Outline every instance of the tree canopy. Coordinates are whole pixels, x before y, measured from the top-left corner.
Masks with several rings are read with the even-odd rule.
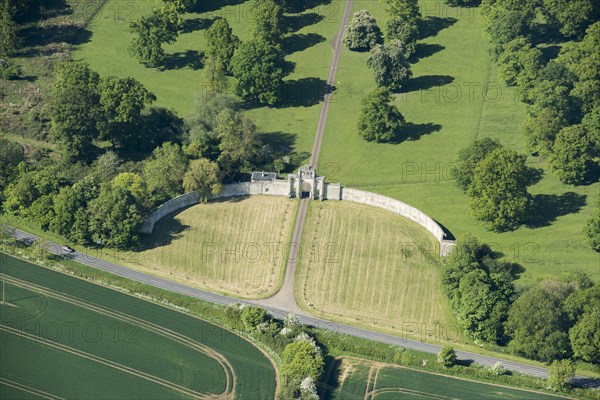
[[[362,101],[362,106],[357,126],[359,134],[368,141],[383,142],[390,142],[398,140],[401,128],[405,123],[405,119],[397,108],[392,102],[392,96],[388,89],[384,88],[378,88],[366,96]]]
[[[392,40],[383,45],[376,45],[371,51],[366,61],[368,67],[372,69],[377,83],[380,86],[386,87],[392,91],[397,91],[401,90],[412,75],[410,65],[407,60],[407,50],[399,40]]]
[[[382,37],[380,29],[377,24],[375,18],[366,10],[361,10],[354,13],[353,17],[349,24],[345,28],[342,40],[345,45],[351,50],[356,50],[363,51],[371,49],[382,42]]]

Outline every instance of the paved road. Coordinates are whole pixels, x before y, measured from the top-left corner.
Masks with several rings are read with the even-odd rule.
[[[240,300],[234,298],[208,292],[123,267],[116,264],[77,252],[66,254],[58,244],[50,243],[48,249],[52,253],[64,256],[85,265],[129,279],[157,287],[169,291],[185,295],[205,301],[223,305],[227,305]],[[310,316],[301,311],[297,313],[300,321],[304,324],[382,343],[435,354],[439,352],[440,346],[406,338],[372,331],[343,324],[333,322],[323,319]],[[487,356],[457,350],[458,360],[466,360],[487,366],[491,366],[500,361],[507,369],[540,377],[547,377],[547,368],[539,367],[505,360],[500,358]],[[15,238],[32,243],[36,241],[39,237],[15,228],[12,234]],[[278,318],[283,318],[292,310],[284,309],[279,307],[265,306],[266,310],[272,315]],[[264,305],[259,301],[245,301],[246,303]]]

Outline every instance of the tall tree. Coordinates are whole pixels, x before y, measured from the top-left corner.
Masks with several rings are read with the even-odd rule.
[[[507,332],[512,339],[509,343],[509,347],[519,354],[531,358],[547,362],[568,357],[570,353],[569,339],[566,331],[569,322],[568,317],[563,310],[562,303],[573,289],[566,283],[554,281],[543,281],[527,291],[515,301],[509,312],[509,316],[506,325]]]
[[[145,179],[150,196],[154,204],[159,204],[182,193],[182,183],[184,174],[187,167],[187,158],[178,144],[167,142],[154,150],[152,156],[144,162],[142,175]]]
[[[89,155],[92,141],[98,137],[97,123],[103,119],[98,90],[99,75],[90,69],[87,64],[76,62],[59,63],[55,69],[56,76],[52,88],[50,103],[50,114],[52,121],[52,131],[54,138],[63,145],[64,156],[68,159],[74,161],[83,159]]]
[[[526,157],[508,149],[500,148],[494,150],[476,166],[472,181],[466,193],[470,196],[469,207],[473,215],[493,230],[502,231],[516,228],[526,217],[528,208],[531,203],[531,195],[527,192],[528,187],[534,183],[534,170],[526,165]]]
[[[180,0],[171,0],[167,1],[163,0],[161,6],[153,9],[149,15],[143,16],[138,20],[130,22],[130,30],[134,36],[129,48],[130,53],[134,56],[142,63],[149,67],[157,67],[163,64],[166,58],[166,55],[162,45],[166,43],[170,44],[175,42],[182,27],[182,20],[180,15],[185,9]]]
[[[232,68],[233,74],[237,79],[237,84],[235,88],[237,95],[246,100],[256,101],[262,104],[273,105],[277,103],[279,99],[280,89],[283,83],[283,72],[284,56],[279,46],[263,40],[250,40],[240,45],[232,60]]]
[[[598,163],[596,159],[600,154],[600,149],[597,145],[598,143],[592,139],[591,133],[586,130],[584,126],[580,124],[567,127],[562,129],[556,137],[550,158],[550,167],[563,183],[570,184],[582,184],[587,180],[598,167]]]
[[[0,56],[6,56],[11,54],[16,50],[20,43],[18,32],[18,27],[16,23],[13,19],[14,10],[10,0],[0,0]]]
[[[595,215],[587,221],[584,227],[584,233],[586,237],[588,243],[595,251],[600,252],[600,197],[596,203]]]
[[[399,139],[400,129],[406,122],[404,118],[398,109],[392,102],[392,96],[388,89],[382,88],[378,88],[366,96],[362,101],[362,106],[357,126],[359,134],[368,141],[383,142],[391,142]]]
[[[249,172],[257,166],[261,164],[261,143],[258,137],[255,126],[252,120],[238,113],[228,111],[224,111],[219,114],[214,131],[219,141],[218,147],[219,149],[218,164],[222,172],[226,175],[231,175],[240,172]]]
[[[406,57],[406,49],[400,41],[396,40],[392,40],[383,45],[377,45],[371,51],[366,61],[368,67],[372,69],[377,83],[380,86],[386,87],[392,91],[399,91],[405,84],[412,75],[411,69]]]
[[[282,20],[283,16],[283,8],[274,0],[253,0],[251,4],[251,33],[254,40],[266,41],[278,45],[283,34],[283,24]]]
[[[219,167],[216,163],[204,158],[191,161],[183,180],[183,186],[186,192],[197,191],[205,200],[211,195],[216,195],[220,193],[222,189],[222,186]]]
[[[145,89],[141,83],[133,78],[106,77],[101,79],[98,87],[100,94],[100,103],[104,116],[103,124],[101,124],[101,132],[105,139],[110,140],[113,145],[123,147],[127,146],[131,147],[135,147],[135,140],[143,140],[139,135],[139,125],[141,114],[147,104],[152,103],[156,98],[152,93]]]
[[[222,18],[217,18],[205,34],[206,42],[206,55],[211,59],[217,62],[227,72],[231,72],[231,65],[230,63],[236,49],[239,45],[239,38],[233,34],[232,29],[226,19]]]
[[[459,150],[457,160],[455,165],[451,172],[453,178],[456,179],[457,184],[462,190],[466,192],[471,183],[474,171],[479,162],[483,160],[491,151],[503,147],[498,140],[487,137],[481,139],[477,139],[464,149]]]
[[[409,44],[417,40],[418,34],[418,25],[421,15],[419,7],[418,0],[385,0],[386,6],[386,38],[389,40],[395,39],[400,40],[409,48],[413,45]]]
[[[600,5],[597,1],[591,0],[543,0],[543,5],[542,9],[545,15],[552,21],[557,22],[560,26],[560,30],[564,35],[577,37],[583,35],[587,27],[592,23],[598,20],[600,16]]]
[[[362,51],[371,49],[382,42],[382,37],[380,29],[377,24],[375,18],[366,10],[360,10],[355,13],[349,24],[345,27],[344,34],[342,39],[344,44],[351,50],[357,50]]]

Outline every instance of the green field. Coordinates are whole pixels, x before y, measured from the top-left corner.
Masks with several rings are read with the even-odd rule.
[[[214,396],[225,398],[273,398],[276,387],[276,373],[273,365],[267,356],[241,337],[197,318],[56,272],[2,254],[0,267],[4,301],[0,306],[0,329],[2,333],[2,350],[0,357],[0,398],[29,398],[36,393],[41,397],[52,398],[105,399],[126,397],[152,399],[179,398],[203,398]]]
[[[540,393],[508,388],[503,386],[487,384],[430,373],[384,364],[349,358],[337,359],[328,384],[335,388],[324,397],[329,400],[342,399],[384,400],[403,399],[425,399],[440,400],[463,399],[479,399],[483,400],[492,399],[555,399],[560,397]]]
[[[321,164],[333,171],[328,180],[397,198],[417,207],[441,223],[457,237],[470,233],[489,243],[509,259],[522,264],[526,269],[518,283],[527,284],[541,277],[556,276],[564,271],[582,269],[596,279],[600,278],[599,257],[586,243],[582,231],[585,222],[594,212],[594,203],[600,193],[600,184],[580,187],[563,185],[548,170],[542,181],[531,189],[538,203],[535,221],[513,232],[499,234],[488,231],[468,213],[467,196],[452,182],[449,173],[458,151],[477,137],[496,137],[507,147],[524,153],[524,138],[520,131],[525,117],[526,106],[515,99],[513,90],[498,83],[497,73],[488,53],[488,40],[484,35],[478,8],[449,8],[442,0],[422,1],[422,12],[426,19],[426,38],[420,41],[417,48],[417,56],[412,65],[413,75],[406,92],[396,95],[396,104],[407,120],[415,125],[408,130],[413,139],[396,144],[367,143],[357,134],[356,125],[361,99],[375,87],[375,81],[365,62],[366,54],[343,50],[337,77],[339,83],[332,102],[320,157]],[[353,10],[368,9],[383,25],[384,5],[378,1],[356,0]],[[531,157],[530,164],[546,168],[541,160]]]
[[[154,275],[212,291],[225,293],[240,298],[258,298],[270,296],[279,289],[283,276],[292,228],[298,202],[284,197],[268,196],[254,196],[247,198],[238,198],[195,205],[177,213],[166,217],[155,226],[153,234],[144,238],[143,250],[113,253],[107,250],[102,253],[89,253]]]
[[[218,15],[227,19],[236,35],[242,40],[249,39],[249,2],[234,2],[220,1],[200,2],[199,10],[185,14],[186,27],[175,44],[164,47],[170,57],[165,70],[146,68],[129,55],[128,48],[131,38],[129,27],[130,22],[149,12],[155,4],[153,0],[134,0],[130,1],[108,0],[97,15],[87,27],[91,34],[88,42],[76,46],[72,54],[72,60],[83,60],[102,75],[133,76],[157,96],[157,105],[173,109],[183,118],[191,112],[196,98],[205,92],[203,54],[205,45],[204,32]],[[284,93],[285,105],[274,107],[260,107],[249,110],[248,115],[254,119],[260,131],[268,135],[273,143],[293,147],[299,151],[310,151],[316,128],[320,109],[319,101],[323,96],[332,55],[331,39],[339,27],[343,3],[337,0],[332,2],[311,2],[314,7],[297,14],[285,15],[285,23],[289,31],[284,39],[283,45],[290,72],[285,79]]]
[[[297,301],[303,308],[322,316],[403,335],[422,334],[417,327],[445,327],[455,323],[443,294],[438,266],[427,261],[419,246],[436,256],[439,252],[436,240],[424,228],[405,218],[387,211],[364,205],[347,202],[324,202],[310,204],[301,248],[314,250],[311,254],[302,254],[298,264],[296,287]]]

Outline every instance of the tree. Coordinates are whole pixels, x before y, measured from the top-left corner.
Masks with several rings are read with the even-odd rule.
[[[263,157],[261,153],[261,143],[258,137],[255,126],[253,121],[240,113],[229,111],[223,111],[218,116],[214,132],[219,141],[218,147],[219,151],[219,155],[217,160],[219,167],[224,174],[229,175],[239,172],[249,171],[260,165]]]
[[[405,22],[395,18],[387,22],[386,37],[386,41],[398,40],[401,43],[405,50],[404,55],[408,60],[416,51],[416,43],[419,37],[419,33],[418,26],[415,24]]]
[[[139,125],[141,114],[147,104],[149,104],[156,100],[155,95],[145,89],[141,83],[133,78],[106,77],[101,79],[98,86],[100,94],[100,104],[105,118],[101,127],[101,132],[103,136],[116,146],[133,148],[136,140],[143,139],[139,137]]]
[[[447,346],[443,346],[438,353],[437,358],[438,363],[442,365],[443,367],[448,368],[452,367],[456,362],[457,358],[455,350],[451,347]]]
[[[471,184],[466,192],[469,196],[469,207],[473,215],[493,230],[502,231],[516,228],[526,217],[528,208],[531,204],[531,196],[526,189],[535,183],[535,170],[526,165],[526,157],[508,149],[498,148],[490,152],[475,168]]]
[[[214,58],[209,58],[206,64],[206,68],[205,79],[206,84],[205,88],[207,93],[223,93],[227,90],[228,86],[226,75],[226,70],[221,62]]]
[[[99,195],[100,189],[100,184],[98,179],[92,176],[88,176],[76,182],[72,187],[65,187],[61,188],[59,193],[54,196],[53,209],[55,215],[50,225],[50,230],[68,238],[77,243],[84,244],[91,240],[89,229],[87,210],[89,203]]]
[[[282,24],[283,11],[282,7],[273,0],[254,0],[251,4],[251,35],[254,40],[265,41],[270,42],[275,44],[279,42],[283,33],[283,22]]]
[[[595,108],[600,106],[600,98],[597,94],[600,90],[600,21],[593,23],[586,31],[586,35],[581,42],[576,42],[566,43],[561,50],[559,54],[558,61],[565,64],[567,67],[577,78],[573,89],[571,95],[579,99],[581,103],[581,108],[584,113],[589,113]]]
[[[514,302],[509,312],[506,328],[508,335],[512,338],[509,343],[509,347],[517,353],[526,357],[548,362],[557,359],[567,358],[570,354],[569,340],[566,330],[568,326],[568,317],[563,310],[562,303],[571,291],[568,284],[554,281],[543,281],[527,291]]]
[[[180,0],[170,0],[168,1],[163,1],[161,7],[153,9],[149,15],[143,16],[138,20],[130,22],[130,30],[134,36],[129,48],[130,54],[135,57],[142,63],[149,67],[157,67],[163,64],[166,58],[165,52],[162,46],[165,43],[170,44],[175,42],[182,27],[182,20],[180,15],[185,9]]]
[[[28,209],[34,201],[43,196],[56,194],[65,182],[62,172],[58,166],[54,165],[50,165],[42,167],[36,170],[31,170],[27,164],[21,163],[18,167],[18,173],[16,179],[11,182],[4,191],[5,198],[4,209],[9,212],[19,215],[26,215]]]
[[[392,102],[392,97],[389,91],[384,88],[379,88],[367,95],[362,101],[362,107],[357,126],[359,134],[368,141],[383,142],[389,142],[397,140],[402,126],[406,123],[404,118],[397,108]]]
[[[386,87],[392,91],[399,91],[405,84],[408,79],[413,75],[406,57],[406,49],[399,40],[393,40],[383,45],[376,45],[371,51],[366,61],[368,67],[372,69],[377,83],[380,86]]]
[[[11,141],[0,136],[0,193],[8,183],[14,179],[14,175],[17,167],[25,158],[23,147],[19,144]],[[0,203],[1,201],[1,195],[0,197]]]
[[[279,100],[279,94],[283,81],[283,71],[284,57],[280,47],[263,40],[250,40],[242,44],[237,50],[232,60],[232,70],[234,77],[238,80],[235,88],[236,94],[246,100],[256,101],[262,104],[273,105]]]
[[[258,325],[265,321],[266,317],[266,312],[263,308],[254,306],[247,306],[242,309],[240,317],[245,326],[248,331],[255,329]]]
[[[459,187],[466,192],[472,181],[474,171],[479,162],[483,160],[490,153],[494,150],[503,147],[498,140],[487,137],[481,139],[477,139],[464,149],[459,150],[457,160],[455,166],[450,172]]]
[[[550,157],[550,167],[563,183],[576,185],[584,183],[598,165],[595,159],[600,154],[600,150],[583,125],[574,125],[562,129],[558,134],[552,148],[552,154]]]
[[[550,388],[557,391],[561,391],[567,389],[572,381],[575,377],[575,367],[574,363],[570,360],[554,360],[548,370],[548,384]]]
[[[527,149],[532,153],[548,157],[552,154],[552,150],[556,136],[563,128],[570,124],[562,112],[558,112],[551,108],[545,108],[534,114],[529,116],[523,128],[527,141]]]
[[[121,163],[118,155],[113,151],[110,150],[98,157],[92,164],[93,175],[97,177],[100,181],[105,182],[110,181],[117,174],[118,168]]]
[[[122,172],[113,178],[111,184],[114,189],[122,189],[127,191],[131,194],[138,204],[142,205],[147,204],[148,192],[146,182],[141,176],[135,173],[131,172]]]
[[[89,207],[89,226],[90,234],[93,240],[106,246],[122,249],[130,248],[139,242],[139,227],[143,220],[143,215],[141,210],[135,199],[129,191],[122,187],[113,185],[109,183],[102,186],[99,196],[90,202]]]
[[[570,331],[569,334],[571,346],[575,357],[579,358],[587,362],[600,364],[600,316],[598,313],[598,309],[584,313],[583,315]]]
[[[55,139],[61,143],[64,150],[64,156],[71,161],[75,161],[83,159],[89,155],[92,141],[98,137],[97,123],[103,118],[99,101],[100,97],[98,91],[99,75],[90,69],[87,64],[76,62],[65,62],[57,65],[55,69],[56,76],[52,88],[50,102],[50,114],[52,121],[52,132]]]
[[[378,44],[382,42],[382,37],[380,29],[377,24],[375,18],[366,10],[360,10],[355,13],[350,23],[345,27],[344,34],[342,39],[344,44],[351,50],[357,50],[361,51],[368,50],[374,47]]]
[[[484,27],[494,46],[491,51],[492,55],[497,58],[502,52],[506,44],[519,37],[526,36],[535,17],[534,10],[523,9],[522,6],[517,9],[513,9],[509,6],[504,5],[503,3],[497,3],[489,9],[484,18]]]
[[[524,72],[529,74],[535,76],[542,67],[542,52],[538,49],[532,46],[528,39],[523,37],[519,37],[505,44],[502,53],[498,56],[499,73],[508,86],[516,86],[519,75]]]
[[[600,198],[596,204],[596,212],[595,216],[589,219],[586,223],[584,229],[584,233],[589,244],[595,251],[600,252]]]
[[[567,36],[582,36],[586,29],[592,22],[597,21],[600,16],[600,6],[595,0],[544,0],[542,9],[545,15],[549,18],[551,22],[557,22],[560,26],[560,32]]]
[[[16,23],[13,19],[13,14],[14,10],[11,4],[10,0],[0,0],[0,56],[6,56],[12,54],[18,47],[20,43],[18,35],[18,27]]]
[[[317,381],[323,370],[324,361],[319,348],[309,341],[305,340],[297,340],[287,345],[284,350],[282,356],[283,364],[282,373],[291,381],[296,381],[299,383],[303,378],[310,377],[313,381]]]
[[[386,14],[388,22],[389,20],[396,19],[416,26],[420,18],[420,11],[419,7],[418,0],[385,0],[386,8]]]
[[[222,18],[217,18],[211,26],[205,33],[206,45],[206,53],[207,57],[221,65],[224,71],[231,72],[231,66],[230,62],[234,54],[236,49],[239,45],[239,38],[232,33],[232,29],[226,19]]]
[[[222,185],[220,177],[220,171],[217,163],[211,161],[205,158],[191,161],[183,180],[183,187],[186,192],[190,192],[194,191],[199,192],[202,197],[206,200],[208,196],[220,193],[222,189]]]
[[[183,178],[187,165],[187,159],[179,145],[167,142],[153,151],[152,157],[148,159],[144,162],[142,175],[145,179],[150,196],[153,204],[158,204],[178,195],[182,193],[182,186]]]

